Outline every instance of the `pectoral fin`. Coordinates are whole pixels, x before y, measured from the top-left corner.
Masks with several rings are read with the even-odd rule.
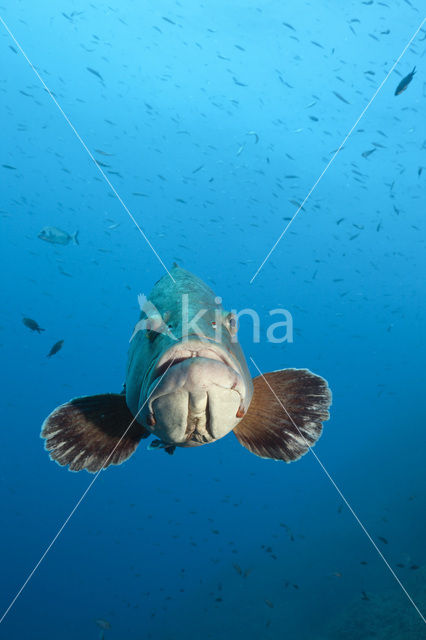
[[[41,437],[46,438],[45,447],[50,453],[50,457],[61,465],[69,465],[69,470],[76,471],[84,469],[91,472],[95,472],[112,464],[119,464],[128,458],[135,450],[140,440],[151,435],[144,427],[135,421],[126,404],[125,396],[121,394],[104,394],[76,398],[56,408],[47,418],[42,426]]]
[[[253,378],[254,394],[247,412],[243,419],[234,429],[235,436],[243,446],[260,457],[290,462],[296,460],[306,453],[315,443],[321,435],[323,422],[329,419],[329,407],[331,403],[331,393],[325,380],[305,369],[284,369]]]

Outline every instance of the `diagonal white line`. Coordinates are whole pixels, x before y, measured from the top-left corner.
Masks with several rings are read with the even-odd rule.
[[[0,14],[0,21],[24,57],[46,91],[79,141],[114,194],[156,257],[171,279],[176,282],[146,235],[126,205],[109,179],[97,161],[84,141],[79,134],[37,70],[30,60],[20,44],[3,19]]]
[[[422,22],[410,39],[397,59],[394,63],[381,83],[374,93],[370,100],[345,137],[311,188],[301,204],[276,241],[250,280],[251,285],[265,264],[272,254],[302,208],[321,180],[341,150],[372,103],[407,50],[421,29],[425,22],[426,18],[423,18]]]
[[[392,568],[380,549],[377,545],[356,513],[324,465],[310,445],[279,398],[252,357],[250,355],[250,360],[256,368],[259,374],[267,385],[277,401],[290,420],[294,427],[305,442],[305,443],[327,477],[338,493],[340,497],[347,507],[387,567],[424,623],[426,624],[426,619]]]
[[[158,378],[158,382],[152,390],[148,397],[135,416],[109,455],[105,460],[101,468],[96,474],[63,523],[26,579],[0,618],[0,624],[2,623],[24,590],[51,549],[86,496],[98,478],[104,467],[109,461],[125,436],[137,419],[140,413],[167,372],[174,362],[175,358],[173,358],[170,364],[162,375]]]

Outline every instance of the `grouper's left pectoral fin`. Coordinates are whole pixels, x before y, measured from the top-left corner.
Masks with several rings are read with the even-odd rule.
[[[151,435],[143,426],[136,422],[126,403],[125,396],[121,394],[104,394],[75,398],[55,409],[43,423],[41,435],[46,440],[45,447],[50,452],[50,457],[61,465],[69,465],[69,470],[76,471],[84,469],[91,472],[95,472],[112,464],[119,464],[128,458],[135,450],[140,440]]]
[[[286,369],[264,374],[253,379],[254,390],[253,397],[248,410],[241,422],[234,429],[234,433],[241,444],[255,454],[261,457],[290,462],[296,460],[306,453],[315,443],[321,435],[323,422],[329,419],[329,409],[331,402],[331,393],[325,380],[306,369]]]

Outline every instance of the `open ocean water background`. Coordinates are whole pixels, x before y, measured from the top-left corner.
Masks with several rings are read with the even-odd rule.
[[[205,280],[223,298],[225,308],[254,308],[261,316],[261,342],[253,345],[249,320],[242,320],[239,337],[247,358],[251,355],[263,371],[303,366],[327,378],[334,395],[331,418],[315,451],[423,614],[426,606],[425,523],[425,300],[426,126],[425,25],[419,33],[254,282],[248,284],[259,265],[425,17],[425,4],[416,0],[377,2],[231,1],[3,2],[0,15],[94,156],[168,267],[175,261]],[[292,465],[259,459],[242,448],[232,434],[211,446],[177,451],[173,457],[147,450],[144,440],[130,461],[103,472],[1,625],[0,636],[12,640],[89,639],[163,640],[232,639],[415,639],[425,637],[425,625],[311,453]],[[38,434],[49,411],[74,396],[122,390],[129,339],[138,317],[137,293],[148,293],[164,271],[6,30],[0,25],[2,288],[1,321],[2,383],[0,603],[4,611],[90,482],[89,473],[72,474],[49,460]],[[265,341],[270,309],[288,308],[294,319],[294,342],[275,345]],[[79,235],[80,245],[49,245],[37,237],[48,224]],[[405,92],[394,97],[395,87],[416,65],[417,73]],[[23,316],[34,318],[45,330],[40,336],[22,325]],[[63,350],[47,359],[52,344],[63,338]],[[106,620],[112,628],[100,630],[97,619]]]

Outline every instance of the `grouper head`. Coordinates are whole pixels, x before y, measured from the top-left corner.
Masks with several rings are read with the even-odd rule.
[[[139,422],[166,445],[195,446],[211,442],[223,437],[237,425],[248,409],[253,391],[252,382],[244,356],[236,338],[236,317],[222,308],[221,301],[200,279],[177,267],[171,270],[174,281],[167,274],[157,283],[142,308],[141,318],[131,340],[126,381],[126,403]]]

